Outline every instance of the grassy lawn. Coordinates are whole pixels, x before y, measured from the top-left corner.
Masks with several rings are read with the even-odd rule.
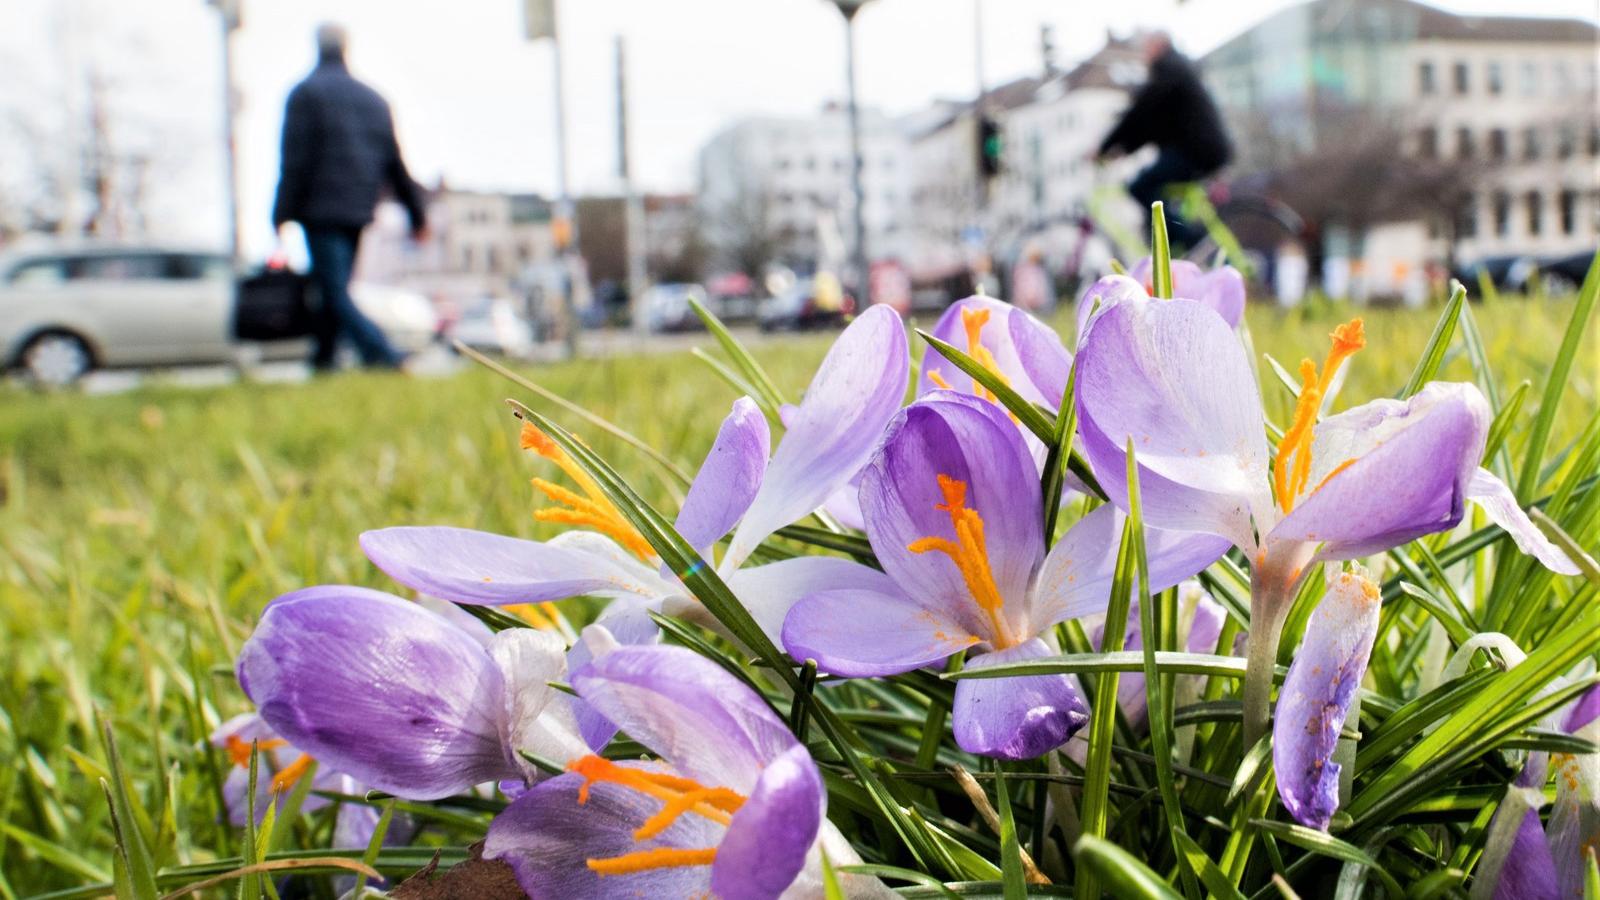
[[[237,854],[237,835],[217,826],[216,771],[227,759],[199,750],[211,726],[246,707],[230,671],[233,656],[262,605],[278,594],[309,584],[336,582],[392,587],[360,554],[355,536],[366,528],[409,523],[451,524],[538,537],[528,479],[543,467],[516,448],[516,424],[500,400],[514,396],[541,411],[554,408],[491,373],[475,368],[442,380],[411,380],[385,375],[346,375],[303,384],[190,390],[151,388],[112,397],[41,396],[0,388],[0,643],[6,658],[0,690],[0,898],[101,880],[111,874],[111,824],[99,782],[107,759],[94,720],[102,714],[114,732],[136,794],[147,803],[164,863],[200,861]],[[622,426],[692,471],[735,394],[697,359],[680,355],[590,361],[525,371],[530,378]],[[1473,308],[1502,401],[1526,378],[1540,384],[1573,304],[1508,300]],[[1340,406],[1395,393],[1405,382],[1432,329],[1437,312],[1369,311],[1367,349],[1353,360]],[[1286,313],[1256,308],[1249,319],[1255,347],[1291,368],[1305,355],[1320,359],[1339,310]],[[1595,413],[1600,382],[1600,343],[1591,327],[1566,393],[1551,449],[1560,449]],[[671,499],[668,479],[636,450],[557,409],[556,417],[582,435],[650,498]],[[756,351],[782,390],[796,400],[828,339],[810,337],[764,345]],[[1281,423],[1291,399],[1262,368],[1270,410]],[[1442,378],[1470,378],[1471,369],[1458,336]],[[327,834],[290,834],[289,846],[326,846]],[[1531,392],[1517,420],[1525,428],[1539,401]],[[163,777],[176,784],[169,810],[161,807]]]

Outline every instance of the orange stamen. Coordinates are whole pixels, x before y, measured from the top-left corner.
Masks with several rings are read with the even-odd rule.
[[[653,548],[609,500],[596,482],[551,439],[530,422],[523,422],[519,445],[526,450],[531,450],[554,463],[578,485],[582,494],[540,478],[533,479],[531,484],[558,506],[536,510],[533,515],[536,520],[591,528],[610,537],[642,560],[653,563],[656,559]]]
[[[555,631],[559,629],[559,613],[552,602],[546,601],[539,603],[528,603],[509,606],[504,609],[538,629]]]
[[[628,874],[664,868],[673,868],[711,865],[715,861],[716,848],[689,849],[662,847],[609,858],[592,858],[585,861],[590,870],[601,876]]]
[[[229,735],[226,739],[224,748],[233,764],[240,768],[249,768],[252,752],[252,743],[244,740],[236,735]],[[264,752],[287,746],[287,742],[280,738],[255,741],[255,746],[260,752]]]
[[[1330,335],[1331,347],[1320,374],[1311,359],[1302,360],[1300,370],[1302,386],[1297,396],[1292,422],[1279,443],[1273,469],[1273,486],[1280,510],[1286,514],[1292,510],[1298,497],[1304,492],[1310,476],[1312,460],[1311,447],[1317,416],[1334,376],[1344,361],[1365,346],[1364,323],[1359,317],[1335,328]],[[1343,463],[1322,480],[1318,488],[1355,460]]]
[[[745,797],[726,787],[707,787],[692,779],[660,772],[621,766],[594,754],[574,760],[567,768],[586,779],[579,790],[578,803],[587,804],[590,786],[599,782],[615,783],[662,801],[663,807],[644,822],[633,834],[634,841],[643,841],[659,835],[685,813],[692,813],[727,827],[745,801]],[[587,859],[586,864],[599,875],[625,874],[659,868],[708,865],[715,859],[716,849],[655,848],[615,857]]]
[[[924,537],[908,544],[906,549],[918,554],[934,551],[946,554],[957,566],[972,598],[989,619],[994,631],[996,649],[1004,649],[1017,644],[1004,615],[1004,600],[995,582],[986,549],[983,520],[977,511],[966,506],[965,501],[968,484],[940,473],[936,479],[946,502],[935,508],[948,513],[956,536],[955,541],[935,536]]]
[[[928,373],[929,378],[937,387],[947,390],[953,389],[950,384],[937,369],[930,369]]]
[[[1001,371],[997,361],[992,352],[981,343],[981,331],[991,318],[991,311],[987,309],[962,308],[961,312],[962,324],[966,335],[968,355],[993,374],[1004,384],[1010,386],[1009,380]],[[973,395],[998,403],[998,396],[973,379]]]
[[[315,761],[309,754],[302,754],[292,763],[274,775],[270,784],[270,790],[274,793],[281,793],[292,787],[311,767]]]

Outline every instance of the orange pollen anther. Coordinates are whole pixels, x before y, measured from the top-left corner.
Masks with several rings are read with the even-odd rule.
[[[529,422],[523,422],[519,443],[523,449],[531,450],[554,463],[578,485],[582,494],[540,478],[533,479],[531,484],[557,505],[534,511],[535,520],[591,528],[610,537],[642,560],[653,563],[656,559],[655,551],[608,499],[595,481],[580,467],[547,435]]]
[[[999,365],[991,350],[981,343],[981,332],[991,319],[991,311],[987,309],[962,308],[961,312],[962,324],[966,335],[968,355],[990,372],[1002,383],[1010,387],[1010,382],[1000,369]],[[998,396],[973,379],[973,395],[998,403]],[[948,388],[948,383],[940,386]],[[1012,415],[1012,419],[1016,422],[1016,416]]]
[[[1298,497],[1304,493],[1310,478],[1312,459],[1312,440],[1318,413],[1335,374],[1344,361],[1365,346],[1364,323],[1360,317],[1335,328],[1330,335],[1331,347],[1319,375],[1316,365],[1309,359],[1303,359],[1300,368],[1302,386],[1297,397],[1292,421],[1279,443],[1273,469],[1273,486],[1280,510],[1286,514],[1292,510]],[[1334,469],[1318,484],[1317,488],[1355,461],[1350,459]]]
[[[587,803],[591,785],[600,782],[614,783],[662,801],[662,808],[644,822],[633,834],[634,841],[644,841],[661,834],[683,814],[692,813],[727,827],[747,798],[727,787],[707,787],[692,779],[660,772],[622,766],[595,755],[587,755],[569,764],[567,769],[580,775],[586,780],[579,790],[578,803]],[[715,860],[716,848],[687,849],[659,847],[614,857],[587,859],[586,865],[599,875],[625,874],[661,868],[708,865]]]
[[[538,629],[555,631],[559,630],[559,612],[553,602],[546,601],[538,603],[529,603],[512,605],[504,608],[509,612]]]
[[[224,747],[232,764],[240,768],[249,768],[252,752],[252,743],[244,740],[236,735],[230,735],[226,738]],[[264,752],[288,746],[286,740],[279,738],[255,741],[255,746],[260,752]]]
[[[315,761],[309,754],[302,754],[292,763],[275,774],[270,783],[270,790],[274,793],[281,793],[291,788],[311,768]]]
[[[1018,643],[1004,615],[1004,600],[995,582],[986,549],[983,520],[977,511],[966,506],[965,501],[968,484],[940,473],[936,478],[945,502],[935,508],[948,513],[956,537],[954,541],[938,536],[923,537],[907,545],[907,549],[918,554],[934,551],[946,554],[957,566],[973,600],[988,618],[993,628],[995,649],[1004,649]]]

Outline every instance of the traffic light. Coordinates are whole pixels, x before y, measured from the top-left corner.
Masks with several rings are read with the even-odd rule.
[[[1000,174],[1002,167],[1002,159],[1004,148],[1004,140],[998,123],[987,114],[981,114],[978,123],[978,163],[980,171],[985,178],[992,178]]]

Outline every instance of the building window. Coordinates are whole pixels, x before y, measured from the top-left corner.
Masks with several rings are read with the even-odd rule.
[[[1541,156],[1541,150],[1540,131],[1534,127],[1529,127],[1524,132],[1524,151],[1523,156],[1526,161],[1535,161]]]
[[[1511,206],[1511,196],[1506,191],[1497,191],[1493,198],[1493,216],[1494,232],[1497,237],[1504,238],[1509,236],[1510,230]]]
[[[1433,95],[1437,89],[1434,65],[1430,62],[1421,62],[1418,67],[1418,90],[1421,95]]]
[[[1469,160],[1473,158],[1474,152],[1473,136],[1470,128],[1463,126],[1457,129],[1457,158],[1464,160]]]
[[[1467,63],[1458,61],[1454,65],[1454,81],[1455,93],[1459,95],[1465,95],[1469,93],[1470,87],[1470,69]]]
[[[1569,67],[1565,61],[1556,61],[1553,68],[1553,77],[1556,96],[1567,96],[1573,89],[1573,80]]]
[[[1487,76],[1486,81],[1488,93],[1497,96],[1502,94],[1504,89],[1502,65],[1497,62],[1490,62],[1487,67]]]
[[[1575,155],[1577,151],[1578,137],[1576,126],[1570,123],[1564,123],[1559,127],[1558,136],[1557,155],[1559,159],[1566,160]]]
[[[1522,64],[1521,69],[1521,91],[1523,95],[1529,97],[1537,95],[1539,91],[1539,67],[1537,63],[1529,61]]]
[[[1508,138],[1506,130],[1502,128],[1495,128],[1490,131],[1489,138],[1489,157],[1496,162],[1504,162],[1508,155]]]
[[[1588,142],[1588,151],[1590,156],[1596,157],[1600,157],[1600,123],[1596,123],[1591,125]]]
[[[1541,235],[1542,229],[1543,197],[1538,191],[1529,191],[1525,197],[1525,201],[1527,217],[1528,233],[1533,236]]]
[[[1559,216],[1562,235],[1571,236],[1576,233],[1578,191],[1571,189],[1563,189],[1559,195]]]
[[[1477,231],[1476,197],[1470,192],[1462,195],[1457,212],[1456,236],[1463,239],[1476,237]]]
[[[1435,159],[1439,156],[1438,137],[1438,130],[1433,127],[1425,127],[1418,132],[1418,155],[1425,159]]]

